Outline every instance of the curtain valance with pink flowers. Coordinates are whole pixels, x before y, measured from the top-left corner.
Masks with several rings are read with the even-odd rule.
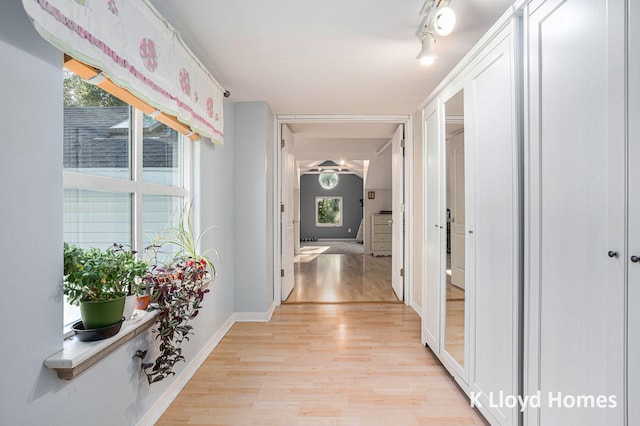
[[[23,0],[24,8],[33,21],[36,29],[43,37],[62,51],[78,60],[97,68],[112,81],[160,111],[175,116],[195,132],[219,143],[223,142],[223,89],[185,44],[175,30],[147,0]]]

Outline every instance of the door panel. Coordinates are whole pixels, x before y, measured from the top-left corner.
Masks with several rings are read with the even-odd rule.
[[[294,203],[294,195],[296,178],[295,162],[295,158],[292,152],[293,138],[288,126],[283,125],[283,137],[285,141],[285,146],[282,150],[281,156],[282,172],[282,190],[281,199],[284,205],[284,210],[281,214],[282,238],[282,269],[284,269],[284,276],[282,279],[282,300],[285,301],[293,289],[295,283],[294,274],[294,254],[295,246],[294,242],[295,232],[294,222],[296,207]]]
[[[628,263],[628,299],[627,303],[628,319],[628,352],[627,356],[628,370],[628,424],[632,425],[640,421],[640,389],[640,263],[630,261],[631,256],[640,257],[640,91],[640,50],[640,3],[631,0],[628,5],[629,9],[629,45],[628,49],[629,55],[628,69],[629,81],[629,98],[628,123],[629,127],[628,154],[628,168],[629,172],[627,197],[628,201],[628,253],[624,260]]]
[[[440,153],[439,148],[438,115],[437,110],[434,106],[425,116],[425,141],[426,147],[423,160],[425,170],[423,187],[426,192],[424,200],[425,223],[424,227],[425,237],[425,261],[423,273],[424,280],[423,307],[422,323],[424,340],[435,353],[439,353],[440,327],[440,317],[441,259],[440,254],[441,240],[440,217],[441,208],[440,197]]]
[[[475,189],[470,199],[473,209],[469,211],[468,225],[474,231],[468,264],[472,274],[469,284],[473,288],[470,311],[473,315],[474,344],[471,349],[472,383],[484,396],[481,401],[501,425],[517,425],[518,409],[490,406],[487,396],[501,392],[510,395],[517,394],[519,373],[518,352],[519,307],[520,269],[519,229],[520,223],[519,135],[516,126],[518,109],[515,104],[515,77],[514,46],[512,28],[507,28],[500,37],[502,41],[473,69],[468,122],[471,129],[468,139],[470,169],[474,170],[471,186]]]
[[[399,125],[392,138],[392,216],[393,220],[392,229],[392,286],[395,293],[399,300],[404,300],[404,279],[400,272],[404,265],[404,165],[403,148],[401,147],[404,131],[403,132],[404,125]]]
[[[607,253],[611,242],[607,225],[610,217],[623,202],[609,192],[608,157],[612,142],[607,105],[608,98],[624,99],[624,93],[610,93],[619,87],[608,83],[609,56],[617,51],[607,45],[606,31],[594,32],[594,28],[608,29],[607,10],[617,1],[587,0],[550,1],[537,8],[529,18],[528,50],[529,66],[529,183],[524,186],[530,190],[528,212],[529,245],[524,258],[529,260],[528,282],[529,306],[528,329],[530,341],[525,350],[525,360],[528,364],[526,392],[532,395],[539,391],[544,399],[539,410],[531,409],[525,414],[529,425],[590,425],[621,424],[623,375],[615,360],[624,339],[624,325],[618,308],[624,297],[622,282],[612,269]],[[615,408],[597,409],[550,406],[549,395],[614,395],[620,403]],[[618,307],[608,302],[618,300]]]

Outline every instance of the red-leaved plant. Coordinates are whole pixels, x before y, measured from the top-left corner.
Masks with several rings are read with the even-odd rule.
[[[160,381],[171,375],[175,375],[174,368],[176,363],[186,360],[182,353],[182,343],[189,340],[189,335],[193,334],[193,326],[188,323],[199,314],[205,294],[210,291],[208,287],[215,277],[215,267],[206,254],[197,254],[197,248],[204,233],[196,239],[193,238],[191,223],[187,218],[187,222],[181,220],[182,226],[170,230],[170,236],[161,237],[159,243],[150,247],[156,261],[150,272],[143,280],[144,284],[151,289],[153,307],[158,310],[154,332],[159,343],[159,354],[154,362],[143,362],[149,350],[138,350],[134,356],[141,358],[141,368],[146,375],[149,384]],[[168,264],[162,265],[157,262],[159,249],[165,244],[180,248],[178,252]]]

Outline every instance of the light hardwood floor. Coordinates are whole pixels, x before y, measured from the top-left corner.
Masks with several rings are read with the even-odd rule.
[[[159,420],[158,425],[350,425],[354,426],[399,425],[482,425],[486,424],[431,352],[420,343],[420,319],[412,309],[402,304],[361,304],[280,305],[269,323],[236,323]]]
[[[391,286],[391,257],[378,257],[362,254],[321,254],[310,256],[298,256],[294,265],[295,281],[294,289],[287,299],[285,303],[326,303],[367,302],[399,302]]]

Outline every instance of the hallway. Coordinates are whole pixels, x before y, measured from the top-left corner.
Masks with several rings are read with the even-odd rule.
[[[342,303],[365,302],[380,302],[401,303],[397,298],[391,287],[391,271],[392,257],[378,257],[362,254],[301,254],[296,257],[294,266],[295,280],[295,286],[285,303]]]
[[[411,308],[401,304],[280,305],[269,323],[236,323],[166,411],[157,424],[162,425],[190,424],[209,425],[426,425],[482,425],[486,424],[432,353],[420,343],[420,318]]]

